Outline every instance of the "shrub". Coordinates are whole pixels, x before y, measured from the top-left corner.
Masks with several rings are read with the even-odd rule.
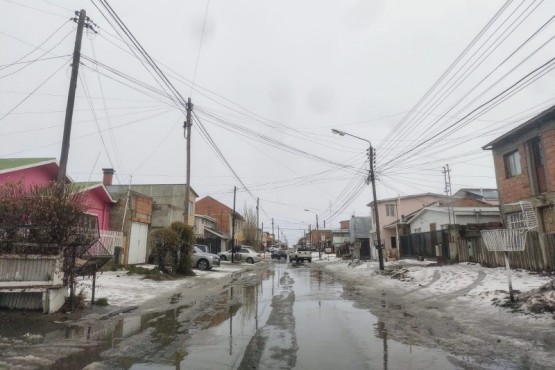
[[[103,297],[104,298],[99,298],[95,300],[95,305],[102,306],[107,306],[108,304],[108,299]]]
[[[178,253],[179,257],[177,262],[176,271],[181,274],[185,275],[190,276],[194,275],[192,261],[192,254],[193,248],[195,241],[195,236],[192,227],[181,222],[173,222],[170,227],[177,234],[179,241]]]
[[[177,262],[176,253],[180,243],[178,235],[175,231],[169,228],[162,228],[154,231],[151,235],[151,243],[153,248],[152,251],[154,262],[158,267],[159,271],[166,273],[174,272],[177,266]]]

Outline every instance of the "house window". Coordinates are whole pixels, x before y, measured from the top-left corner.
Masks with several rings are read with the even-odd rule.
[[[531,172],[534,188],[534,194],[537,195],[547,192],[547,181],[545,167],[545,160],[543,151],[542,144],[539,138],[535,138],[528,143],[532,173]]]
[[[188,213],[189,215],[193,215],[193,202],[189,201],[188,204]]]
[[[395,204],[387,204],[385,205],[386,209],[386,216],[393,217],[395,217]]]
[[[520,175],[522,171],[521,172],[520,155],[518,149],[508,153],[504,155],[504,161],[506,177],[509,178],[515,176]]]

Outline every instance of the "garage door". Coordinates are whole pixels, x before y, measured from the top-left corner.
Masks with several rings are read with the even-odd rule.
[[[146,262],[147,238],[148,234],[148,226],[147,224],[132,222],[131,225],[131,231],[129,247],[128,260],[127,264],[138,264]]]

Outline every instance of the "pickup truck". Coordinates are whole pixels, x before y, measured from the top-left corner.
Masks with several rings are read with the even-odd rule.
[[[289,261],[292,263],[296,262],[297,263],[301,263],[305,261],[311,262],[312,260],[312,252],[308,249],[302,248],[298,248],[290,253],[289,256]]]

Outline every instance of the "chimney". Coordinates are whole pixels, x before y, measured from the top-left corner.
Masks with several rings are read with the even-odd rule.
[[[115,173],[114,169],[110,168],[104,168],[102,169],[103,173],[103,181],[102,181],[104,186],[108,186],[112,185],[113,175]]]

